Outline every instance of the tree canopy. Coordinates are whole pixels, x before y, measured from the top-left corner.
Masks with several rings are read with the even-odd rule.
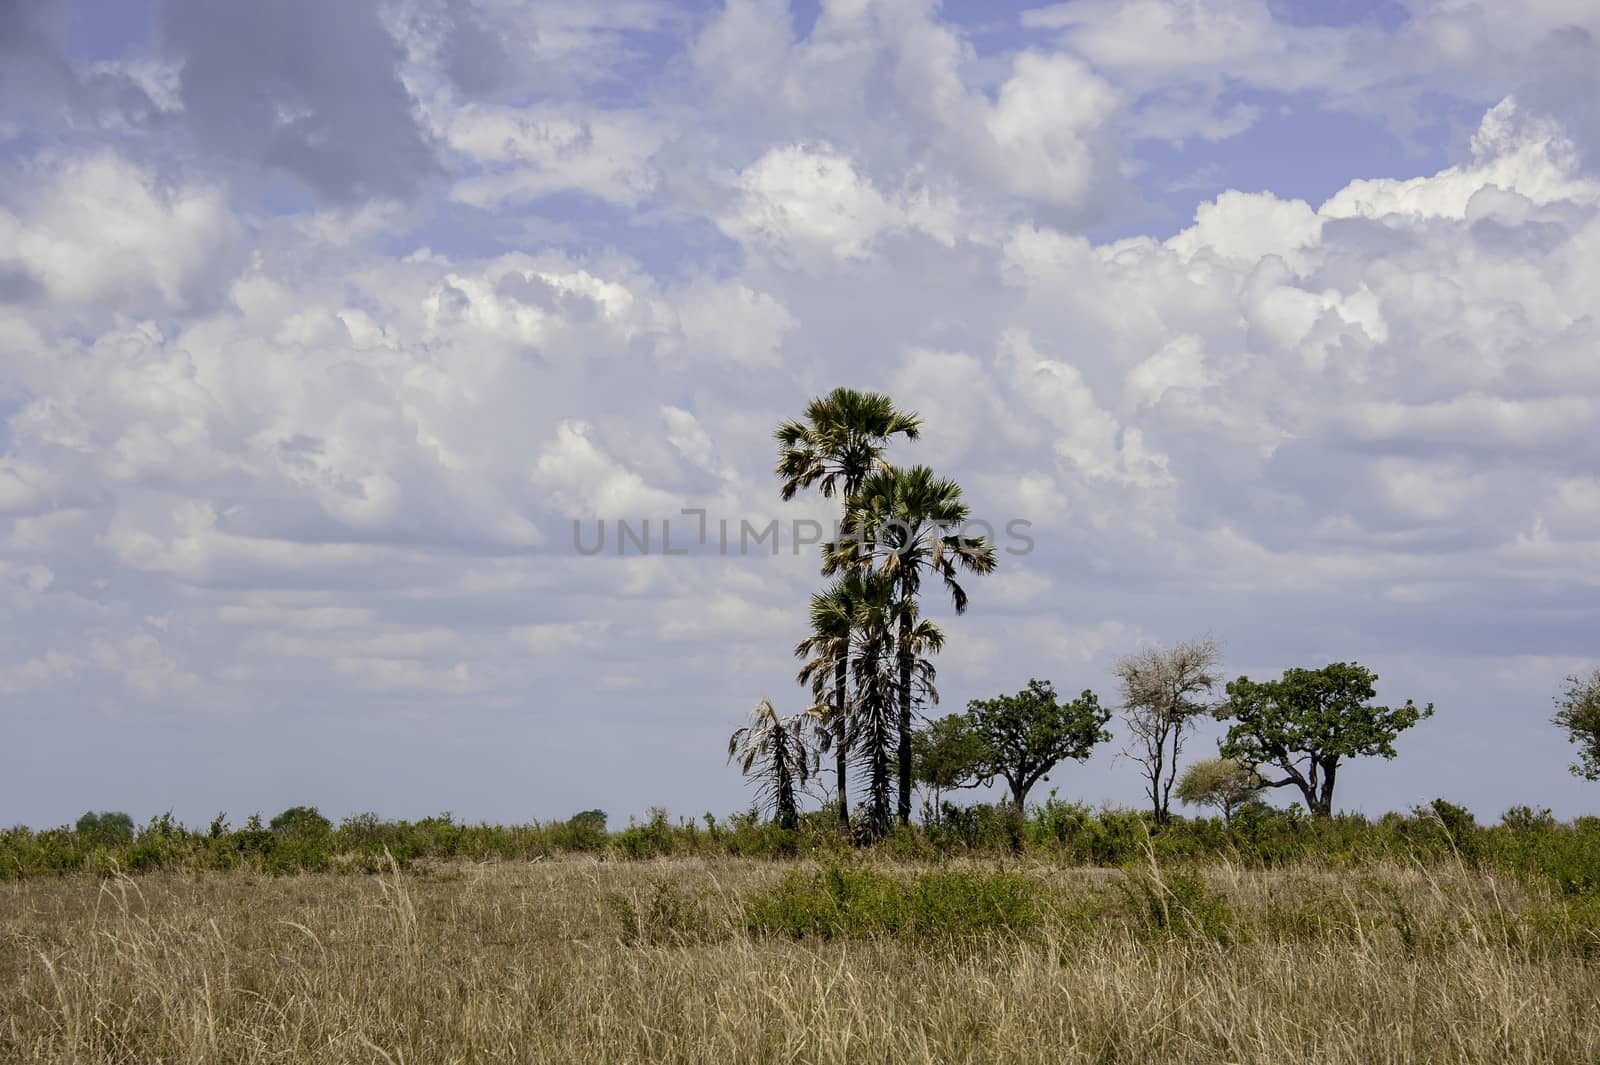
[[[1105,728],[1112,711],[1101,707],[1094,692],[1087,690],[1070,703],[1060,703],[1051,683],[1031,678],[1026,688],[1016,694],[969,702],[968,710],[973,730],[984,744],[983,761],[978,774],[985,782],[1003,778],[1010,788],[1013,805],[1021,811],[1029,790],[1063,759],[1085,760],[1096,745],[1111,738]]]
[[[1346,758],[1378,756],[1389,760],[1396,756],[1394,744],[1397,735],[1433,713],[1432,703],[1420,709],[1410,700],[1398,708],[1373,704],[1378,676],[1359,664],[1340,662],[1318,669],[1291,668],[1277,681],[1254,682],[1244,675],[1226,685],[1228,700],[1219,714],[1233,722],[1220,746],[1220,753],[1253,768],[1272,766],[1284,775],[1277,779],[1264,779],[1264,786],[1271,788],[1293,785],[1301,791],[1309,811],[1318,816],[1330,815],[1337,771]]]
[[[1176,796],[1186,805],[1212,807],[1221,813],[1225,823],[1231,823],[1233,814],[1239,807],[1255,798],[1263,788],[1263,781],[1255,770],[1232,758],[1215,758],[1198,761],[1188,766],[1177,783]]]
[[[1569,741],[1578,747],[1578,761],[1569,768],[1572,773],[1591,781],[1600,780],[1600,667],[1588,677],[1568,676],[1566,690],[1556,701],[1558,710],[1552,721],[1567,733]]]

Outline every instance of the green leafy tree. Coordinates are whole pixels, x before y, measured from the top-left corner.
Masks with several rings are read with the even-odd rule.
[[[887,468],[868,477],[848,503],[840,539],[824,547],[824,573],[869,571],[882,580],[893,607],[887,620],[893,627],[892,652],[898,672],[896,724],[899,786],[897,816],[902,824],[909,823],[911,809],[914,682],[918,650],[916,603],[926,577],[940,580],[958,614],[965,613],[969,598],[958,578],[963,573],[983,575],[996,568],[996,552],[986,538],[965,536],[970,510],[962,499],[959,485],[922,465],[904,469]]]
[[[745,775],[759,780],[758,800],[771,803],[774,819],[782,828],[793,829],[798,825],[798,791],[808,781],[816,758],[810,743],[810,733],[818,717],[812,709],[783,719],[768,699],[762,699],[751,712],[749,724],[733,731],[728,746],[729,762],[736,761]]]
[[[929,796],[927,807],[930,816],[938,817],[943,792],[976,786],[984,763],[985,751],[984,743],[974,730],[970,718],[963,714],[951,714],[929,721],[925,726],[914,731],[912,738],[914,780],[927,789]]]
[[[1169,818],[1169,806],[1183,744],[1193,721],[1211,711],[1211,693],[1222,680],[1220,669],[1220,645],[1211,638],[1184,641],[1170,648],[1149,648],[1119,660],[1115,669],[1121,689],[1123,715],[1128,731],[1128,743],[1123,753],[1141,767],[1156,823],[1165,824]]]
[[[1112,711],[1101,707],[1094,692],[1087,690],[1070,703],[1061,704],[1050,682],[1030,679],[1026,688],[1016,694],[969,702],[968,709],[972,729],[985,747],[979,777],[985,784],[997,778],[1006,780],[1015,809],[1021,813],[1029,790],[1063,760],[1086,760],[1095,746],[1111,738],[1105,727]]]
[[[1264,782],[1255,770],[1232,758],[1215,758],[1194,762],[1186,769],[1177,784],[1175,795],[1186,805],[1215,808],[1227,824],[1231,824],[1234,812],[1240,807],[1256,798],[1264,787]]]
[[[127,843],[132,840],[134,833],[134,824],[131,816],[124,812],[116,811],[104,811],[97,813],[90,811],[81,816],[75,824],[75,830],[80,836],[98,843],[107,844]]]
[[[841,494],[846,507],[869,475],[888,466],[882,457],[888,442],[896,436],[916,440],[921,422],[916,414],[899,410],[887,395],[838,387],[825,396],[812,398],[802,419],[782,422],[774,432],[779,450],[776,472],[781,482],[780,496],[786,501],[815,485],[826,499]],[[835,682],[830,720],[841,831],[849,833],[847,769],[850,759],[847,684],[850,640],[849,619],[858,602],[837,585],[812,600],[812,635],[796,649],[797,656],[809,659],[801,683],[811,683],[821,702],[821,685],[830,671]],[[808,671],[820,674],[806,679]]]
[[[1566,731],[1569,741],[1578,747],[1578,761],[1569,767],[1572,773],[1591,781],[1600,780],[1600,667],[1586,678],[1575,675],[1567,677],[1567,689],[1556,701],[1558,709],[1553,719],[1554,724]]]
[[[328,834],[332,828],[330,821],[313,806],[295,806],[285,810],[270,820],[268,827],[273,831],[281,835],[298,838],[315,838]]]
[[[1257,770],[1268,765],[1284,775],[1277,779],[1264,779],[1265,788],[1296,786],[1313,816],[1330,816],[1337,772],[1347,758],[1377,756],[1393,760],[1397,735],[1433,713],[1432,703],[1418,709],[1410,699],[1401,707],[1373,705],[1377,675],[1356,663],[1335,663],[1320,669],[1289,668],[1278,681],[1254,682],[1242,676],[1226,685],[1228,699],[1218,715],[1232,721],[1219,752]]]

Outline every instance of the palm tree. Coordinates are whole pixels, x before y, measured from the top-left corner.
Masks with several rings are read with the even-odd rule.
[[[792,500],[799,491],[816,485],[826,499],[842,494],[846,507],[861,484],[875,472],[888,468],[882,453],[893,436],[917,439],[921,422],[916,414],[898,410],[887,395],[838,387],[826,395],[810,400],[802,419],[782,422],[773,433],[780,447],[776,471],[781,481],[781,499]],[[831,669],[835,684],[831,722],[833,729],[841,832],[849,832],[847,768],[849,757],[846,686],[850,635],[849,617],[855,605],[830,590],[812,601],[812,634],[796,648],[797,657],[815,656],[802,671],[801,683],[811,682],[820,703],[822,683]]]
[[[853,670],[856,684],[849,740],[868,779],[867,833],[874,838],[887,834],[891,819],[890,785],[891,763],[896,757],[899,738],[897,718],[904,692],[910,692],[914,702],[937,704],[936,671],[929,657],[943,648],[944,636],[934,622],[918,618],[916,601],[891,598],[891,586],[880,579],[858,573],[845,578],[861,587],[852,617]],[[902,672],[899,647],[910,650],[910,671]]]
[[[811,686],[817,707],[823,708],[828,682],[832,680],[832,705],[825,707],[824,727],[832,729],[831,745],[834,751],[840,831],[848,836],[850,828],[847,786],[847,767],[851,746],[848,681],[852,649],[852,620],[864,596],[864,590],[859,576],[848,576],[836,581],[828,590],[812,595],[810,612],[811,634],[795,647],[794,655],[805,660],[797,678],[800,683]]]
[[[809,731],[818,718],[813,709],[785,718],[780,717],[770,700],[762,699],[750,712],[750,724],[735,730],[729,738],[728,757],[730,762],[737,760],[746,776],[759,775],[758,801],[765,799],[771,802],[775,820],[782,828],[793,829],[798,825],[797,789],[804,786],[811,772],[815,758],[809,743]]]
[[[790,420],[779,425],[774,434],[780,446],[776,473],[782,479],[781,498],[791,501],[799,491],[817,485],[826,499],[841,493],[847,503],[867,476],[885,467],[881,454],[890,439],[899,434],[911,441],[919,436],[921,420],[915,413],[899,411],[887,395],[838,387],[825,396],[813,398],[807,406],[803,420]]]
[[[898,666],[898,751],[899,789],[897,813],[902,824],[909,823],[912,797],[912,708],[918,647],[915,604],[925,573],[939,576],[959,615],[967,608],[967,595],[957,578],[960,571],[983,575],[996,567],[995,548],[982,537],[971,538],[961,535],[971,514],[955,481],[939,477],[924,465],[902,470],[886,468],[868,477],[850,500],[839,541],[825,545],[824,573],[869,572],[884,581],[894,609],[891,620],[895,628],[893,652]]]

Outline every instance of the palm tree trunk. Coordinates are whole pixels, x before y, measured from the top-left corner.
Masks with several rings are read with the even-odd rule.
[[[848,731],[845,713],[847,698],[847,686],[848,660],[842,656],[835,668],[835,743],[839,825],[842,834],[848,837],[850,833],[850,821],[847,785],[847,770],[848,756],[847,743]]]
[[[909,825],[912,805],[912,696],[911,684],[912,665],[909,616],[902,613],[899,625],[899,665],[898,764],[899,777],[898,818],[902,825]]]
[[[870,799],[869,824],[873,837],[880,837],[887,833],[891,816],[889,786],[890,733],[888,718],[890,712],[879,675],[878,652],[872,652],[865,661],[865,675],[869,690],[863,691],[863,741],[867,746],[870,779],[869,783]]]

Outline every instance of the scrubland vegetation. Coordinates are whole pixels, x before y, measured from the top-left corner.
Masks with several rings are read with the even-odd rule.
[[[1410,858],[1379,855],[1425,822],[1340,827],[1352,849],[1262,865],[1213,854],[1205,865],[1161,857],[1134,841],[1126,868],[1075,867],[1042,838],[1050,823],[1033,819],[1021,856],[913,860],[881,850],[782,862],[723,857],[704,829],[663,831],[677,857],[628,862],[616,837],[587,854],[566,852],[545,861],[419,861],[362,875],[165,871],[142,875],[32,877],[0,886],[0,1060],[37,1063],[716,1062],[1591,1062],[1600,1057],[1600,900],[1591,881],[1484,866],[1433,838]],[[1593,852],[1595,828],[1580,826],[1477,830],[1498,856],[1554,854],[1581,837]],[[458,855],[485,844],[486,831],[459,830]]]
[[[841,842],[832,810],[807,813],[791,831],[756,818],[673,820],[663,811],[612,832],[598,810],[546,825],[462,825],[445,816],[407,823],[358,816],[335,826],[304,806],[241,829],[188,830],[163,816],[130,833],[116,816],[49,832],[10,831],[0,844],[0,1062],[906,1061],[1175,1062],[1586,1062],[1600,1055],[1600,818],[1559,824],[1545,812],[1518,808],[1490,827],[1442,800],[1404,816],[1312,818],[1250,805],[1223,821],[1092,809],[1050,799],[1019,817],[1011,806],[944,807],[937,823],[898,830],[867,847]]]

